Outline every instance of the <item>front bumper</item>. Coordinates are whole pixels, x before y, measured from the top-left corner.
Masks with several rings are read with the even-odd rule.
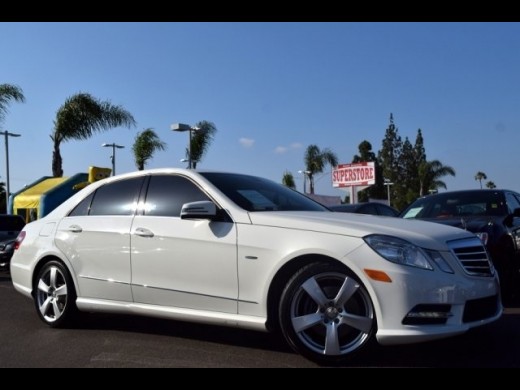
[[[500,287],[497,275],[485,276],[469,276],[455,260],[449,262],[455,273],[449,273],[436,269],[432,271],[391,263],[381,258],[368,247],[361,247],[356,251],[350,254],[350,258],[356,257],[356,264],[362,264],[364,268],[382,270],[393,280],[389,283],[371,280],[361,268],[357,271],[359,275],[363,275],[363,281],[370,293],[376,310],[378,329],[376,335],[378,342],[384,345],[403,344],[434,340],[464,333],[472,328],[490,323],[499,319],[503,311],[500,294]],[[444,253],[445,258],[449,260],[450,253]]]

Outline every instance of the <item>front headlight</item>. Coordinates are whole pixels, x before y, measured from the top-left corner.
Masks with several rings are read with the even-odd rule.
[[[365,237],[364,238],[365,242],[377,253],[388,261],[398,264],[416,267],[429,270],[434,270],[428,259],[427,253],[422,249],[402,239],[390,236],[380,235],[370,235]]]

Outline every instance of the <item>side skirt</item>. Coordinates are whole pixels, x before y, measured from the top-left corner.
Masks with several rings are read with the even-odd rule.
[[[119,314],[126,314],[137,315],[184,321],[216,325],[242,328],[260,331],[267,331],[265,318],[259,317],[217,312],[197,310],[183,308],[162,306],[129,302],[112,301],[88,298],[78,298],[76,303],[79,310],[87,312],[101,312]]]

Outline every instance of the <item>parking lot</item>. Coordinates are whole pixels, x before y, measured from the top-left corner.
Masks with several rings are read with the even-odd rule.
[[[315,364],[292,352],[284,343],[275,336],[265,333],[147,318],[111,315],[84,315],[79,326],[73,329],[50,329],[41,322],[34,310],[32,301],[15,292],[8,276],[0,275],[0,367],[262,367],[317,367]],[[370,352],[352,362],[350,366],[361,367],[520,367],[520,308],[510,307],[497,323],[474,330],[464,335],[444,340],[414,345],[387,347],[374,347]]]

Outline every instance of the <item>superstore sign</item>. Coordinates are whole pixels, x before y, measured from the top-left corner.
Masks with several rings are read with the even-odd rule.
[[[339,164],[332,172],[332,181],[333,187],[367,186],[375,184],[375,171],[374,162],[362,162],[364,163],[348,164]]]

